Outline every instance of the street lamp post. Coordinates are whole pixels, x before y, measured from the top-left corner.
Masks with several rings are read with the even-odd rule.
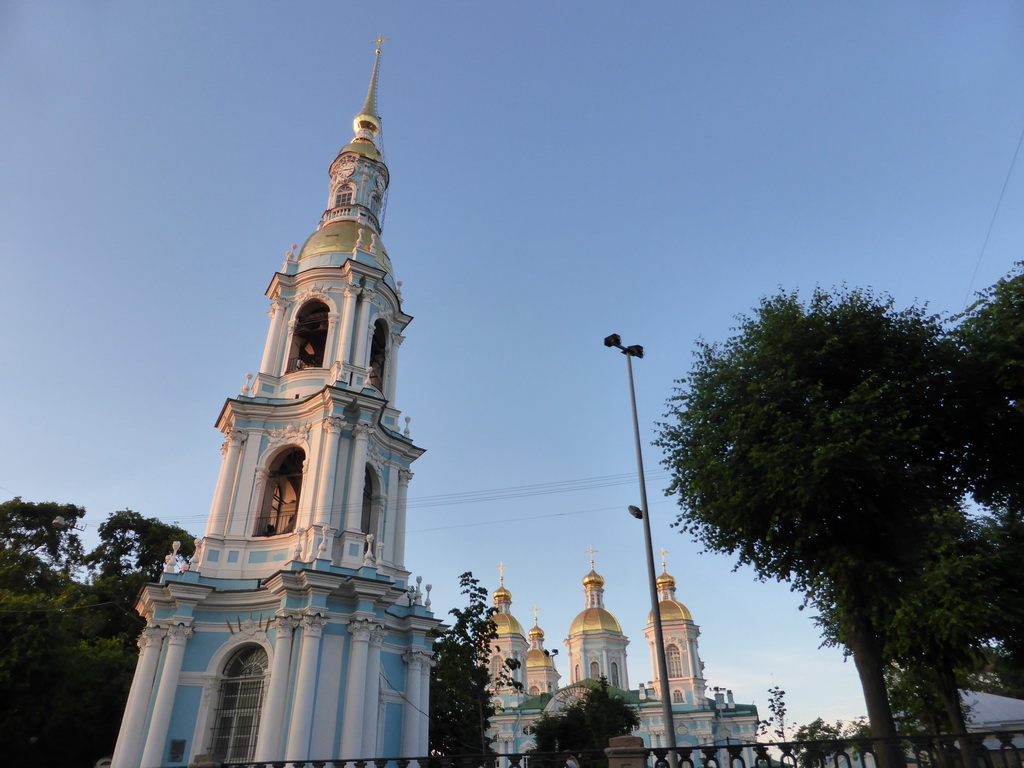
[[[604,339],[605,346],[618,348],[626,356],[634,432],[641,507],[630,506],[629,511],[635,517],[639,517],[643,523],[646,547],[647,565],[655,640],[656,659],[658,668],[664,725],[670,763],[673,767],[677,765],[676,738],[670,695],[668,685],[667,663],[658,595],[651,530],[650,524],[635,392],[631,362],[634,357],[643,358],[643,347],[639,345],[624,347],[618,334],[612,334]]]

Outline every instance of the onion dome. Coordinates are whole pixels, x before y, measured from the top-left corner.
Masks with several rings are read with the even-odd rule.
[[[599,587],[603,587],[605,583],[605,579],[601,576],[592,568],[590,572],[585,576],[582,583],[584,587],[589,587],[594,586]]]
[[[573,621],[569,631],[570,635],[587,632],[613,632],[622,634],[622,629],[616,618],[607,609],[596,607],[584,609]]]
[[[537,640],[539,641],[544,639],[545,635],[543,631],[539,626],[535,624],[531,629],[528,636],[532,640]]]
[[[547,668],[554,668],[554,663],[552,658],[549,653],[539,648],[528,650],[526,661],[526,666],[528,669]]]
[[[494,602],[496,606],[503,602],[511,602],[512,594],[508,589],[504,587],[502,583],[499,587],[492,595]]]
[[[656,583],[659,588],[665,587],[674,589],[676,585],[675,578],[663,571],[663,573],[657,578]]]
[[[495,613],[491,618],[497,629],[497,636],[505,636],[517,634],[521,636],[525,634],[521,625],[515,617],[508,613]]]
[[[692,622],[693,618],[689,610],[675,598],[676,581],[665,569],[664,558],[662,563],[663,571],[656,581],[659,600],[659,610],[662,623],[684,621]],[[648,614],[648,625],[653,624],[653,610]]]

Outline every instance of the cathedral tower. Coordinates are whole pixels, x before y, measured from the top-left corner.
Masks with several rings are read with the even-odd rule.
[[[657,695],[667,688],[673,704],[687,704],[693,706],[705,706],[705,681],[703,677],[703,663],[699,658],[697,641],[700,631],[687,607],[675,598],[676,580],[666,572],[664,558],[662,564],[663,571],[657,580],[660,613],[666,653],[668,685],[662,687],[661,680],[656,677],[653,684]],[[658,665],[656,659],[653,611],[649,614],[647,626],[644,631],[650,648],[652,668],[657,676]]]
[[[141,652],[114,758],[115,768],[187,765],[196,755],[209,754],[222,761],[336,759],[426,755],[431,629],[438,625],[405,566],[406,497],[411,463],[423,453],[401,428],[396,402],[399,345],[410,321],[380,233],[390,174],[378,147],[381,124],[376,105],[380,51],[378,47],[366,100],[353,123],[354,136],[330,164],[327,205],[317,228],[296,254],[294,247],[268,287],[270,326],[258,376],[224,406],[216,423],[225,436],[221,468],[205,532],[189,565],[180,573],[170,557],[162,582],[145,587],[137,607],[148,624],[140,639]]]
[[[615,617],[604,606],[603,596],[605,580],[594,569],[594,560],[590,559],[591,570],[584,578],[585,608],[572,622],[565,644],[568,652],[571,684],[586,679],[598,679],[603,676],[611,686],[628,690],[628,680],[626,664],[626,648],[628,641]]]

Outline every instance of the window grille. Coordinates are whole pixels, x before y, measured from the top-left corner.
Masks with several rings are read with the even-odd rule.
[[[245,762],[252,759],[257,741],[264,690],[264,678],[268,662],[267,652],[257,646],[248,646],[237,651],[227,663],[221,689],[220,702],[216,712],[211,752],[218,760],[228,762]]]

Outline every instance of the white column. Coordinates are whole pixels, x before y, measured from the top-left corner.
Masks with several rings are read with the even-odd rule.
[[[344,296],[344,302],[342,311],[340,340],[335,359],[343,363],[349,362],[349,357],[354,319],[355,308],[360,287],[352,284],[347,284],[343,286]]]
[[[364,696],[366,685],[366,668],[371,627],[370,622],[364,619],[357,619],[349,623],[350,648],[344,705],[340,757],[347,760],[370,757],[362,754],[362,737]]]
[[[164,750],[186,643],[193,633],[192,628],[182,624],[173,624],[166,629],[168,638],[163,667],[157,689],[152,715],[141,762],[141,768],[157,768],[163,764]]]
[[[245,436],[242,430],[232,429],[227,435],[222,447],[223,460],[220,474],[206,530],[207,534],[223,534],[227,532],[227,521],[230,503],[237,480],[241,449]]]
[[[267,373],[274,376],[279,376],[282,372],[280,365],[280,352],[284,319],[287,307],[291,304],[291,300],[279,297],[273,303],[268,314],[271,318],[271,324],[260,369],[260,373]]]
[[[420,750],[420,720],[423,716],[419,710],[421,695],[422,669],[426,659],[424,652],[417,650],[411,650],[402,655],[406,665],[405,675],[406,683],[405,687],[401,752],[400,756],[408,758],[423,756],[427,753]]]
[[[324,356],[322,367],[329,370],[338,357],[337,350],[337,342],[339,331],[339,322],[342,316],[339,312],[328,312],[328,318],[329,324],[328,331],[325,343]]]
[[[316,614],[303,616],[299,663],[295,693],[287,739],[286,756],[292,760],[306,760],[309,756],[308,751],[312,720],[312,715],[316,685],[316,675],[319,653],[320,641],[324,627],[327,623],[326,617]]]
[[[388,366],[385,397],[389,403],[393,405],[395,401],[398,366],[399,350],[401,344],[406,338],[397,332],[391,333],[391,345]]]
[[[432,657],[425,654],[425,661],[421,670],[421,681],[419,706],[422,713],[430,713],[430,671],[435,662]],[[429,717],[421,716],[419,726],[419,745],[418,755],[427,755],[429,740]]]
[[[376,743],[378,730],[380,682],[380,666],[381,648],[386,632],[383,627],[377,625],[372,628],[369,642],[366,669],[363,720],[363,742],[362,747],[363,757],[374,757],[378,755],[378,744]]]
[[[112,761],[112,768],[134,768],[138,763],[138,758],[146,716],[148,712],[165,631],[161,627],[147,626],[139,636],[137,643],[140,649],[140,654],[125,710]]]
[[[393,563],[397,568],[404,568],[405,539],[406,531],[406,517],[408,490],[409,482],[415,474],[405,469],[398,469],[398,494],[394,524],[394,540]]]
[[[313,516],[313,522],[318,525],[330,525],[334,527],[339,527],[333,519],[333,507],[340,435],[343,423],[342,419],[335,417],[329,417],[322,422],[322,426],[325,437],[325,444],[321,462],[321,468],[317,498],[315,502],[316,506]]]
[[[269,688],[262,716],[254,760],[258,762],[280,760],[281,756],[281,742],[283,733],[284,717],[290,678],[293,632],[298,623],[298,619],[288,616],[277,616],[276,621],[276,633]]]
[[[360,531],[360,523],[367,452],[368,438],[372,428],[370,424],[363,422],[359,422],[352,427],[354,442],[349,470],[349,486],[345,509],[345,519],[344,530],[356,532]]]
[[[367,364],[367,342],[369,334],[368,324],[370,303],[374,293],[371,289],[364,288],[360,293],[357,315],[353,330],[355,334],[355,348],[352,361],[354,365],[365,368]]]

